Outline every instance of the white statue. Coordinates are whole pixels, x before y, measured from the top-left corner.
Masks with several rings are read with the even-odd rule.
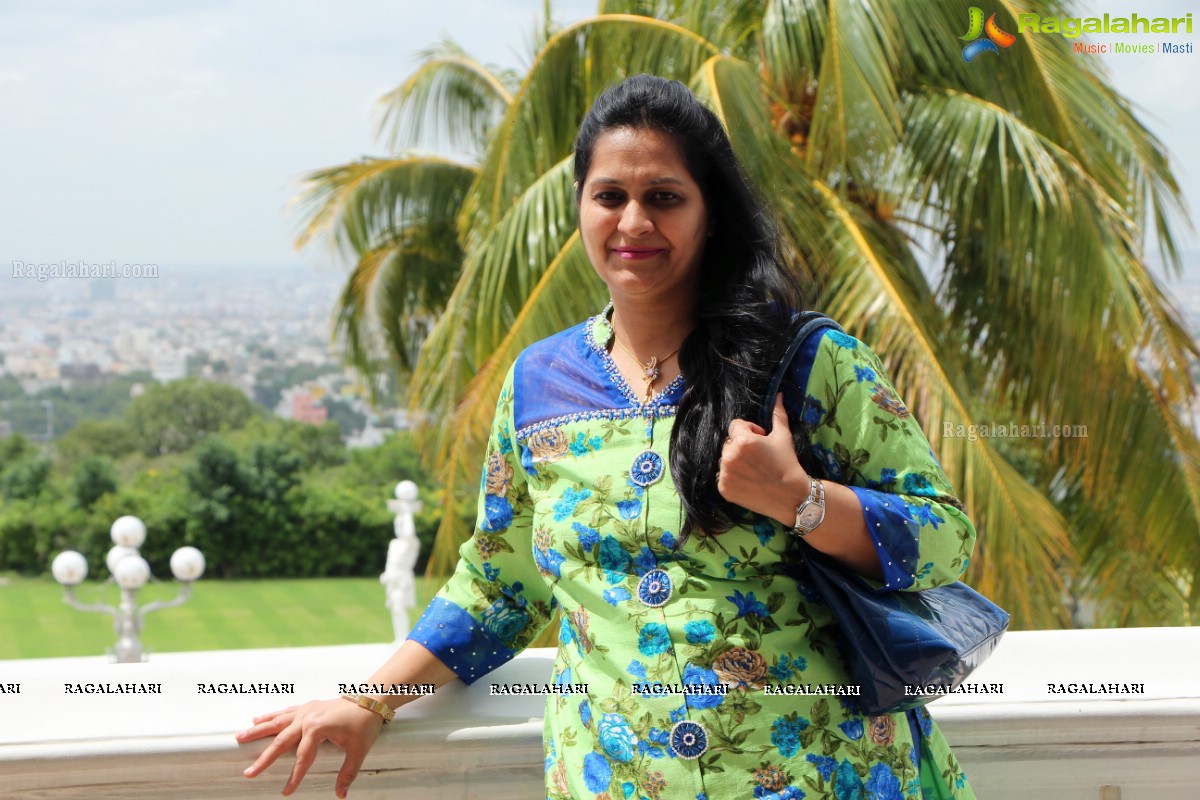
[[[386,607],[391,611],[395,643],[401,642],[409,632],[408,610],[417,604],[414,568],[419,554],[419,541],[416,536],[414,517],[423,505],[417,498],[418,489],[415,483],[406,480],[398,483],[395,489],[395,500],[388,500],[388,507],[395,515],[394,527],[395,537],[389,544],[385,570],[380,579],[386,590]]]

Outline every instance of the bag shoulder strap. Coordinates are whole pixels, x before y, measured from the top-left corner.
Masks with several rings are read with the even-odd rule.
[[[794,357],[808,336],[818,328],[829,327],[845,334],[844,329],[835,320],[820,312],[810,310],[801,312],[793,317],[793,325],[798,327],[772,377],[765,394],[760,412],[760,424],[770,433],[775,398]]]

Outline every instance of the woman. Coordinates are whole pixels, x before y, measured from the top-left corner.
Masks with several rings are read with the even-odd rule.
[[[580,234],[588,256],[612,296],[610,305],[590,320],[525,349],[505,378],[490,439],[477,530],[460,551],[460,565],[399,650],[368,682],[444,684],[456,676],[472,683],[522,650],[562,610],[554,682],[588,685],[586,695],[550,695],[545,716],[546,785],[549,798],[855,798],[974,797],[942,736],[925,711],[865,718],[855,710],[846,669],[833,644],[830,614],[810,587],[792,577],[790,553],[796,536],[891,590],[919,590],[957,580],[966,567],[976,535],[918,427],[865,344],[828,328],[813,333],[790,366],[792,418],[778,396],[770,434],[752,421],[801,294],[776,252],[776,239],[743,176],[720,123],[681,83],[639,75],[603,93],[585,119],[575,145],[575,172]],[[295,788],[325,738],[348,752],[335,789],[342,797],[382,725],[376,712],[333,699],[262,717],[239,741],[278,735],[246,774],[256,776],[281,753],[297,746],[297,762],[284,793]],[[783,695],[769,690],[787,684],[826,688],[827,694]],[[360,699],[399,706],[403,697]]]

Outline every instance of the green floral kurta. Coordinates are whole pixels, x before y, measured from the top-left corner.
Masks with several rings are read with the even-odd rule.
[[[505,379],[491,433],[475,534],[461,549],[458,568],[410,633],[470,684],[526,647],[560,608],[559,647],[544,718],[547,798],[724,800],[728,798],[973,798],[973,793],[946,742],[925,710],[871,718],[856,713],[853,697],[837,691],[851,682],[834,644],[830,615],[817,594],[788,568],[788,530],[768,520],[713,537],[692,536],[679,547],[680,505],[665,461],[682,377],[646,404],[625,384],[606,349],[611,331],[603,314],[524,350]],[[879,555],[886,588],[918,591],[955,581],[966,569],[976,536],[917,423],[897,395],[875,355],[860,341],[831,329],[814,332],[793,361],[791,376],[806,392],[788,410],[809,429],[813,454],[828,478],[855,490]],[[790,683],[815,693],[775,695],[770,690]]]

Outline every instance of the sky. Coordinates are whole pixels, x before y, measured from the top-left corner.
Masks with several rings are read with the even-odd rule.
[[[288,207],[303,173],[388,151],[373,138],[376,100],[403,80],[418,64],[418,53],[448,35],[483,62],[518,68],[527,63],[530,32],[543,11],[538,0],[104,0],[0,0],[0,261],[0,292],[14,262],[155,263],[161,269],[329,264],[324,251],[295,252],[292,245],[300,217]],[[1196,90],[1200,54],[1148,57],[1104,56],[1118,88],[1138,106],[1149,126],[1169,148],[1191,209],[1200,208],[1200,94]],[[1085,14],[1184,15],[1194,5],[1186,0],[1092,0],[1082,5]],[[554,19],[566,24],[594,13],[597,0],[555,0]],[[1194,234],[1184,244],[1197,250]]]

